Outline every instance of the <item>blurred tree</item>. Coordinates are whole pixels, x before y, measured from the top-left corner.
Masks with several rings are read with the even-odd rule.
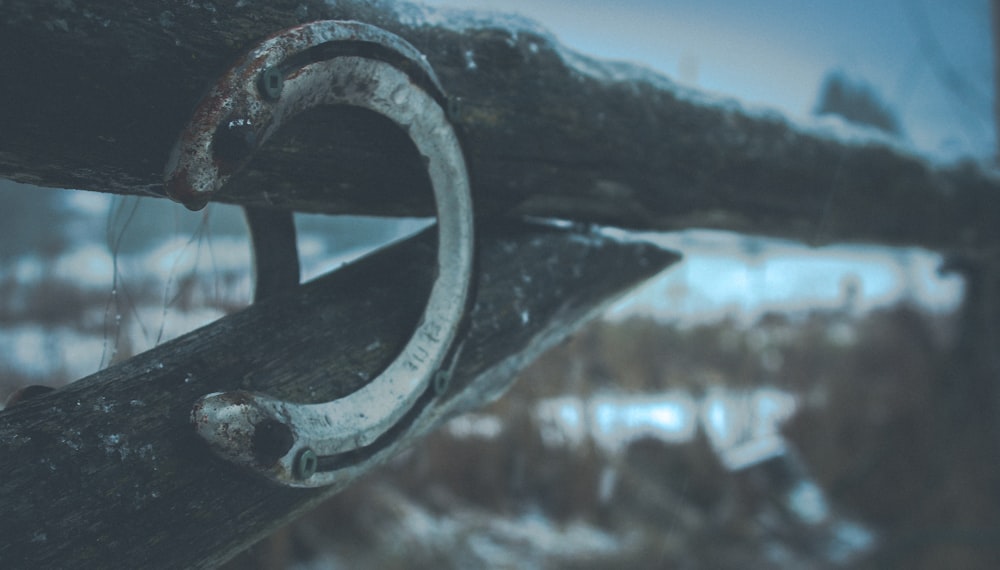
[[[869,126],[894,135],[899,135],[902,131],[898,118],[883,102],[870,86],[862,81],[851,79],[843,71],[832,71],[827,74],[821,88],[818,102],[815,111],[815,115],[836,115],[853,124]]]

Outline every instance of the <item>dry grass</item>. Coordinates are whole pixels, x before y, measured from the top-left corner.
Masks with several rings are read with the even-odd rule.
[[[785,435],[796,445],[811,476],[821,484],[837,514],[861,523],[878,535],[875,549],[849,567],[896,568],[1000,568],[1000,461],[990,424],[955,422],[952,411],[961,406],[961,378],[954,377],[950,349],[935,333],[949,324],[902,306],[853,322],[838,314],[816,314],[800,322],[773,315],[748,331],[724,323],[683,330],[646,320],[594,324],[532,365],[508,395],[484,412],[502,417],[504,429],[497,439],[461,439],[443,430],[400,459],[285,530],[278,542],[288,561],[324,560],[330,566],[396,568],[493,566],[506,559],[509,567],[574,568],[823,568],[836,567],[827,555],[826,528],[807,528],[783,518],[771,492],[774,483],[759,469],[735,474],[724,469],[702,436],[692,443],[671,446],[650,438],[632,443],[623,456],[606,457],[591,444],[575,450],[546,447],[531,411],[541,398],[570,394],[585,397],[598,391],[653,392],[682,388],[699,394],[714,386],[735,387],[776,386],[798,394],[802,411],[786,426]],[[517,525],[537,514],[565,538],[583,527],[613,538],[614,552],[594,552],[581,545],[578,557],[513,536],[507,525]],[[602,478],[615,474],[614,493],[601,497]],[[494,545],[492,560],[474,546],[485,541]],[[229,567],[245,568],[253,556],[246,554]],[[416,513],[433,528],[421,528]],[[264,542],[254,553],[271,552]]]

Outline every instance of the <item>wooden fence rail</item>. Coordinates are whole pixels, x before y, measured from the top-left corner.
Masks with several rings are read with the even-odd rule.
[[[515,213],[659,230],[703,227],[786,237],[813,243],[843,241],[922,246],[940,250],[993,250],[1000,242],[1000,181],[977,165],[936,166],[871,137],[847,140],[796,127],[775,115],[751,113],[672,86],[667,80],[569,53],[536,27],[513,29],[465,16],[423,18],[429,12],[404,2],[277,0],[269,3],[148,0],[123,5],[115,0],[92,0],[85,5],[59,0],[6,0],[0,7],[0,68],[7,79],[0,94],[0,176],[33,184],[124,193],[159,193],[167,153],[200,96],[237,57],[266,35],[303,21],[327,18],[362,20],[402,36],[425,54],[451,97],[473,179],[474,203],[482,216]],[[421,216],[433,210],[421,164],[405,138],[387,123],[367,115],[335,109],[317,112],[284,129],[219,199],[235,203],[315,212]]]
[[[195,433],[189,419],[193,402],[206,393],[236,389],[258,390],[296,401],[322,401],[348,394],[386,365],[408,338],[426,300],[435,258],[434,231],[429,232],[292,291],[247,309],[68,386],[0,412],[0,537],[0,566],[7,568],[212,568],[351,482],[316,490],[283,488],[214,456]],[[483,405],[503,392],[532,359],[576,329],[615,297],[679,259],[676,255],[654,247],[539,227],[518,225],[487,230],[482,237],[479,291],[470,330],[450,388],[395,445],[400,450],[454,414]]]
[[[235,59],[263,37],[300,22],[325,18],[361,20],[402,36],[426,55],[448,94],[471,173],[475,206],[481,223],[478,300],[452,387],[397,445],[404,446],[452,415],[495,398],[533,357],[567,335],[617,295],[675,262],[678,256],[643,244],[619,242],[604,236],[500,220],[532,215],[650,230],[714,228],[821,243],[843,241],[922,246],[942,251],[989,253],[1000,247],[1000,179],[978,165],[936,166],[874,136],[845,140],[686,92],[661,79],[572,54],[533,25],[517,29],[456,15],[449,22],[409,3],[372,0],[236,2],[1,0],[0,16],[0,177],[36,185],[153,196],[162,194],[162,174],[169,150],[202,93]],[[68,386],[0,413],[0,567],[193,568],[212,567],[341,488],[302,490],[281,488],[211,456],[188,423],[192,402],[208,392],[232,389],[258,390],[299,401],[323,401],[353,391],[396,354],[421,311],[434,267],[433,235],[425,234]],[[409,216],[431,214],[433,205],[421,161],[405,137],[376,116],[342,109],[320,109],[279,132],[218,199],[246,206],[308,212]]]

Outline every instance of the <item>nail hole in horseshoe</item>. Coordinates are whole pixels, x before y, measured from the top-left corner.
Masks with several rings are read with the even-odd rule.
[[[294,474],[298,479],[303,480],[310,478],[316,473],[319,463],[319,459],[315,452],[311,449],[305,448],[297,456],[294,467],[295,472]]]
[[[261,94],[265,99],[273,101],[279,99],[283,89],[284,79],[283,73],[276,67],[267,67],[261,73],[258,80],[258,88]]]
[[[252,443],[255,459],[261,466],[270,467],[277,463],[291,448],[294,443],[294,437],[289,427],[282,423],[268,418],[255,426]]]

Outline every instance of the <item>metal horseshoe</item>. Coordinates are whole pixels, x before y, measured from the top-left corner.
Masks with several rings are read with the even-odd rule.
[[[436,76],[421,53],[403,39],[374,26],[357,22],[319,21],[287,29],[262,42],[225,74],[199,105],[168,160],[164,181],[168,195],[193,209],[201,208],[231,177],[249,162],[254,151],[294,115],[321,105],[348,105],[367,109],[385,116],[406,132],[425,161],[434,193],[438,223],[437,276],[418,327],[399,355],[377,378],[353,393],[336,400],[314,404],[290,403],[263,394],[240,391],[207,394],[196,402],[190,415],[197,432],[217,454],[290,487],[313,487],[332,484],[346,471],[378,457],[395,426],[404,426],[419,410],[424,394],[432,394],[455,342],[466,309],[473,264],[473,215],[468,178],[462,151],[446,112],[447,100]]]

